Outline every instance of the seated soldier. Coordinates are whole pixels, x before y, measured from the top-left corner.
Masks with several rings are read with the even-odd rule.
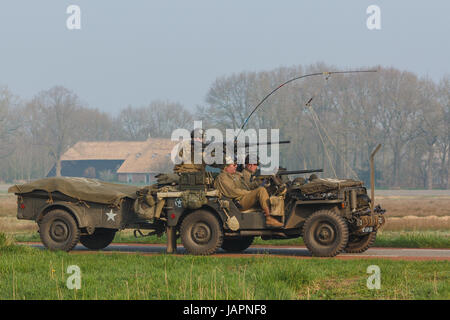
[[[251,159],[250,155],[247,155],[245,159],[245,167],[242,171],[241,173],[243,182],[243,184],[247,190],[253,190],[259,187],[260,187],[260,183],[254,179],[254,175],[258,167],[258,159],[259,158],[255,157],[257,159]]]
[[[270,206],[268,191],[263,187],[259,187],[253,190],[246,190],[242,183],[242,179],[240,175],[236,173],[237,164],[231,159],[227,158],[225,166],[222,172],[215,180],[214,184],[216,189],[218,189],[221,194],[236,201],[240,205],[242,210],[247,210],[254,207],[255,205],[259,204],[263,211],[266,217],[266,225],[273,227],[283,227],[283,224],[278,221],[270,215],[269,205]]]

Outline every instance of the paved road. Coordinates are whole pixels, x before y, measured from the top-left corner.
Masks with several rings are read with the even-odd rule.
[[[399,248],[372,248],[361,254],[349,254],[343,253],[337,257],[347,259],[370,258],[383,258],[407,260],[450,260],[450,249],[421,249]],[[239,256],[243,257],[247,256],[262,255],[284,256],[310,258],[310,253],[306,248],[301,246],[275,246],[253,245],[242,253],[236,254],[229,254],[221,250],[214,256]],[[120,253],[137,253],[146,255],[151,254],[160,254],[164,253],[166,248],[164,245],[146,244],[113,244],[102,250],[102,252],[109,253],[119,252]],[[77,253],[87,253],[91,252],[79,243],[72,252]],[[39,243],[24,243],[24,244],[43,249],[43,245]],[[177,249],[177,254],[186,254],[186,251],[180,244]]]

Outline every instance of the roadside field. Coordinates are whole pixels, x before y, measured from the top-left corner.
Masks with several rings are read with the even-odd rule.
[[[0,246],[0,299],[201,299],[450,299],[450,261],[405,261],[378,259],[350,260],[341,260],[330,258],[295,259],[265,256],[240,258],[226,257],[171,256],[167,255],[144,256],[136,254],[80,254],[50,251],[20,246]],[[81,271],[81,290],[69,290],[66,285],[69,275],[66,268],[71,265],[77,265]],[[381,285],[379,290],[367,288],[368,275],[367,268],[372,265],[380,267]]]

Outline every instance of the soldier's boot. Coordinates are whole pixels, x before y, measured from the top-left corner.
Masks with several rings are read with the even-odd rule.
[[[269,215],[266,215],[266,225],[269,227],[276,227],[280,228],[283,227],[283,224],[274,218]]]

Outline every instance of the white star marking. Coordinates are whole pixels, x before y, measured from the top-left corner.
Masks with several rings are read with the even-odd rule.
[[[111,208],[110,212],[108,212],[104,213],[108,216],[107,221],[111,221],[109,220],[115,221],[115,216],[118,214],[113,213],[113,212]]]

